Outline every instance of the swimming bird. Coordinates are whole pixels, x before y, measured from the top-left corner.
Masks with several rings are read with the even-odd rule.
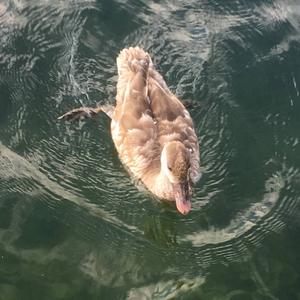
[[[201,175],[200,170],[199,145],[190,114],[182,103],[169,89],[166,83],[154,66],[149,54],[139,47],[132,47],[122,50],[117,58],[118,77],[116,103],[114,107],[109,105],[101,106],[95,108],[85,107],[74,109],[58,118],[67,120],[81,117],[94,116],[101,112],[106,113],[111,119],[111,134],[120,159],[131,175],[142,182],[149,191],[162,200],[175,202],[178,211],[183,214],[187,214],[191,209],[192,185],[196,183]]]

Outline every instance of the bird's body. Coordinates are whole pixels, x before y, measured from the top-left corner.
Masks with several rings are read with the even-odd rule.
[[[189,113],[184,106],[169,89],[162,77],[156,70],[148,53],[140,48],[123,49],[117,59],[118,76],[116,103],[115,108],[108,111],[111,118],[111,129],[112,137],[122,163],[127,167],[134,177],[142,181],[146,188],[159,198],[164,200],[175,201],[179,211],[185,214],[191,209],[189,199],[191,192],[191,185],[197,181],[200,176],[199,165],[199,147],[192,120]]]

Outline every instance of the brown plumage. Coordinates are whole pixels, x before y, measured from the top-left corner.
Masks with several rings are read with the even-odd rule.
[[[102,110],[112,118],[111,131],[113,140],[122,162],[136,178],[140,179],[151,192],[159,198],[171,201],[176,201],[177,209],[185,215],[190,209],[191,183],[195,183],[200,178],[199,163],[199,150],[197,137],[195,133],[192,120],[188,112],[183,105],[169,89],[162,77],[156,70],[148,53],[137,47],[135,48],[123,49],[117,59],[118,73],[116,104],[114,109],[107,109],[98,108],[97,112]],[[91,108],[76,109],[78,114],[93,115],[96,110]],[[66,114],[60,118],[67,118],[74,115],[74,110]]]
[[[190,167],[190,155],[188,151],[182,143],[178,141],[169,144],[169,151],[168,168],[173,174],[175,178],[179,181],[183,181],[187,178],[188,174],[188,171]]]

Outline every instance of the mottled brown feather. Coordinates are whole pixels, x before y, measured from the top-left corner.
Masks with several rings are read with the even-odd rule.
[[[134,176],[142,180],[148,189],[159,197],[174,200],[170,183],[161,178],[164,182],[160,183],[158,179],[161,172],[160,159],[162,150],[165,144],[171,141],[177,140],[181,143],[184,150],[174,152],[174,167],[176,170],[174,174],[180,179],[187,177],[187,166],[192,165],[195,174],[199,172],[199,151],[197,139],[195,134],[192,120],[182,103],[171,93],[162,77],[155,69],[149,55],[141,49],[136,47],[122,50],[117,60],[119,78],[117,86],[116,108],[112,117],[112,134],[115,145],[119,153],[121,160]]]

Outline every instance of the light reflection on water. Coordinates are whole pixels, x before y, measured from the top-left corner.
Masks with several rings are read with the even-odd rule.
[[[40,1],[11,1],[0,4],[1,41],[0,64],[0,91],[2,96],[0,115],[0,215],[0,244],[4,265],[0,278],[0,290],[7,299],[18,299],[20,293],[30,300],[30,289],[23,286],[36,281],[36,299],[41,299],[45,293],[52,299],[73,299],[85,296],[90,298],[167,299],[202,296],[211,299],[220,294],[227,299],[238,299],[243,296],[258,297],[257,291],[238,283],[235,288],[221,281],[222,273],[232,272],[231,277],[234,282],[242,275],[251,278],[263,299],[276,299],[277,291],[270,289],[260,274],[265,274],[251,258],[256,255],[264,255],[262,250],[276,234],[285,240],[284,231],[299,215],[299,156],[298,152],[299,69],[295,58],[299,53],[299,6],[296,2],[262,1],[226,3],[222,1],[194,1],[187,3],[180,1],[150,2]],[[191,111],[200,141],[201,157],[204,176],[195,188],[192,213],[185,217],[179,216],[173,207],[160,203],[136,187],[123,168],[111,141],[108,118],[72,124],[62,124],[55,121],[58,115],[76,106],[114,102],[117,73],[115,59],[120,49],[130,45],[140,45],[150,52],[155,63],[174,92],[181,98],[190,100],[195,104]],[[15,277],[14,269],[22,269],[21,279]],[[210,292],[201,287],[213,288],[216,292]],[[268,258],[266,264],[272,265],[272,260]]]

